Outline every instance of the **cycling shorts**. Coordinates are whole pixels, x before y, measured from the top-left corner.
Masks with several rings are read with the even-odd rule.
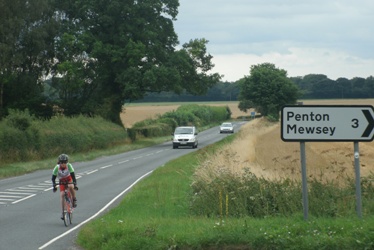
[[[60,190],[61,192],[65,191],[65,185],[62,185],[67,182],[68,183],[72,183],[68,185],[72,185],[73,181],[71,176],[69,176],[65,178],[59,180],[60,186],[59,184]]]

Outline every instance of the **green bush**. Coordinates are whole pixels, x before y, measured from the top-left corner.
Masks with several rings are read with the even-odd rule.
[[[133,141],[135,141],[138,135],[142,137],[159,137],[163,136],[170,135],[176,126],[176,121],[170,118],[160,118],[158,119],[148,119],[135,123],[132,128],[128,130],[129,136]]]
[[[194,116],[194,115],[192,112],[180,110],[179,109],[176,111],[171,111],[166,113],[161,117],[175,120],[179,127],[180,126],[185,126],[192,125],[199,126],[201,125],[199,121],[198,117]]]
[[[9,114],[5,119],[5,124],[6,122],[8,126],[16,128],[20,130],[24,131],[31,126],[33,120],[35,120],[35,118],[31,115],[27,109],[25,111],[13,110],[11,109],[7,112],[9,112]]]
[[[9,117],[0,122],[0,162],[3,164],[20,161],[39,160],[48,158],[52,155],[57,155],[63,152],[70,154],[78,152],[87,152],[93,149],[102,149],[117,144],[123,143],[128,139],[127,134],[123,127],[107,121],[99,117],[91,118],[80,116],[70,118],[59,116],[46,121],[38,120],[30,116],[25,112],[14,111]]]

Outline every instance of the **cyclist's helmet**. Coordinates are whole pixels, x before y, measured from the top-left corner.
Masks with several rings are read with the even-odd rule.
[[[59,155],[58,160],[59,163],[67,163],[68,161],[68,155],[64,154],[60,154],[62,155]]]

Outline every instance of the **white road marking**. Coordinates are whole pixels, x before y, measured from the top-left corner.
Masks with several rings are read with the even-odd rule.
[[[30,198],[36,195],[37,194],[33,194],[31,195],[26,197],[22,199],[12,202],[12,204],[15,204],[22,201]]]
[[[22,196],[7,195],[0,195],[0,199],[5,198],[22,198]]]
[[[16,199],[8,199],[4,198],[6,199],[0,197],[0,201],[14,201]]]
[[[114,166],[112,165],[108,165],[106,166],[100,167],[100,169],[104,169],[107,168]]]
[[[89,218],[79,224],[73,228],[58,236],[54,238],[48,242],[43,245],[44,246],[39,247],[39,249],[43,249],[59,239],[65,236],[79,228],[88,222],[92,220],[104,211],[113,203],[142,179],[153,172],[154,171],[150,171],[137,179],[137,180],[113,199],[106,205],[100,210],[95,214]]]
[[[127,160],[123,161],[117,163],[120,164],[121,164],[129,161],[130,160]]]
[[[29,193],[25,193],[11,192],[0,192],[0,194],[9,194],[24,195],[29,195]]]
[[[88,175],[94,173],[98,171],[98,169],[85,173]]]
[[[22,187],[18,187],[20,188],[7,189],[7,191],[15,191],[15,192],[19,191],[24,192],[30,192],[28,194],[35,192],[35,190],[25,189]]]

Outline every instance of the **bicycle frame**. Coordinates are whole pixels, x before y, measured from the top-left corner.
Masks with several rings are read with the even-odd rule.
[[[60,183],[60,185],[64,185],[65,187],[64,191],[63,204],[64,210],[62,211],[63,215],[64,223],[66,227],[70,224],[72,224],[73,210],[74,210],[73,205],[73,201],[71,193],[69,189],[69,184],[73,184],[74,183],[70,183],[64,182],[66,183]]]

